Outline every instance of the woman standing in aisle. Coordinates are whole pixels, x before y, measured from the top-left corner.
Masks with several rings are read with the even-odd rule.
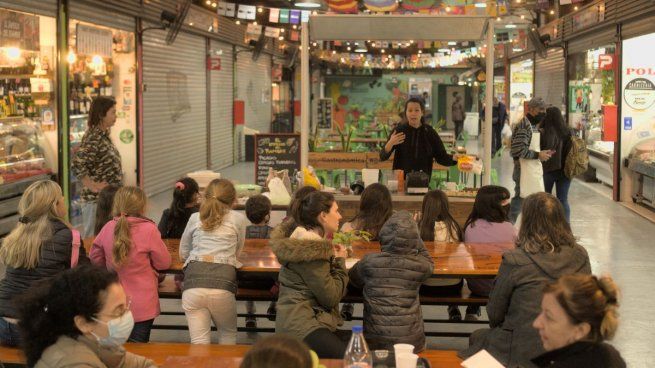
[[[564,208],[567,221],[570,221],[570,209],[568,201],[568,192],[570,187],[571,181],[564,173],[565,160],[571,148],[571,133],[564,120],[560,109],[556,107],[550,107],[546,109],[546,115],[541,124],[541,149],[550,151],[553,155],[547,160],[542,162],[545,191],[550,194],[555,185],[556,191],[556,195]]]
[[[456,155],[452,156],[448,154],[442,141],[437,133],[429,124],[425,123],[424,117],[425,109],[423,100],[418,98],[410,98],[405,104],[404,121],[391,131],[390,138],[380,152],[380,160],[385,161],[390,158],[391,154],[395,151],[393,162],[393,170],[403,170],[405,175],[414,171],[423,171],[430,179],[434,160],[444,166],[452,166],[457,164]]]
[[[116,123],[116,102],[112,97],[100,96],[93,100],[89,113],[88,128],[84,135],[79,149],[72,160],[72,171],[84,186],[81,193],[82,205],[83,229],[82,237],[85,238],[94,235],[94,224],[98,193],[109,184],[122,185],[123,176],[120,153],[110,138],[110,128]]]

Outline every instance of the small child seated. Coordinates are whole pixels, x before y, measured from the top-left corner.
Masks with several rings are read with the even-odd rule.
[[[180,239],[191,215],[199,211],[198,199],[199,195],[199,187],[196,181],[188,176],[179,180],[175,184],[175,188],[173,194],[173,200],[170,207],[163,211],[158,227],[162,238],[167,239]]]
[[[268,224],[270,220],[270,216],[272,208],[271,202],[269,198],[263,195],[256,195],[248,199],[245,206],[245,210],[247,218],[252,224],[246,227],[246,239],[268,239],[270,236],[270,231],[273,229]]]

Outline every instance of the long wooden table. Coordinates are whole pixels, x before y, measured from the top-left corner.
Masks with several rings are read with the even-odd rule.
[[[434,268],[433,277],[442,278],[493,278],[497,274],[504,252],[514,247],[513,243],[444,243],[426,242],[426,247],[433,259],[435,267]],[[246,239],[244,248],[238,258],[243,265],[237,272],[244,274],[260,274],[275,275],[279,272],[280,266],[268,243],[268,239]],[[174,262],[168,271],[172,273],[178,273],[182,271],[183,262],[179,259],[179,239],[166,239],[165,242]],[[380,252],[380,245],[376,242],[353,244],[352,261],[363,258],[366,254]]]
[[[180,343],[126,343],[125,347],[127,351],[152,359],[159,367],[211,367],[238,368],[244,356],[252,346],[246,345],[196,345]],[[433,368],[453,368],[461,366],[461,360],[456,355],[455,351],[428,350],[418,354],[428,360]],[[25,364],[25,359],[21,351],[16,348],[0,347],[0,362],[15,364]],[[322,360],[320,362],[328,368],[341,368],[341,360]]]

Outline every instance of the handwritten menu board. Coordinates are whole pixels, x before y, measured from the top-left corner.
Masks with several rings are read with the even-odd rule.
[[[257,134],[254,136],[255,146],[255,170],[256,184],[265,186],[270,167],[277,171],[287,169],[290,176],[293,174],[294,170],[300,170],[300,134],[294,133],[272,133],[270,134]]]
[[[318,99],[317,116],[317,123],[319,129],[332,129],[332,109],[333,111],[332,103],[332,99]]]

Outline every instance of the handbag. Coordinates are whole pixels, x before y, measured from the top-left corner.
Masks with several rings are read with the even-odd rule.
[[[519,161],[520,165],[520,197],[525,198],[531,194],[545,191],[543,177],[543,169],[541,161],[537,159],[525,159],[521,158]],[[540,132],[533,132],[530,144],[530,150],[538,152],[540,151]]]

